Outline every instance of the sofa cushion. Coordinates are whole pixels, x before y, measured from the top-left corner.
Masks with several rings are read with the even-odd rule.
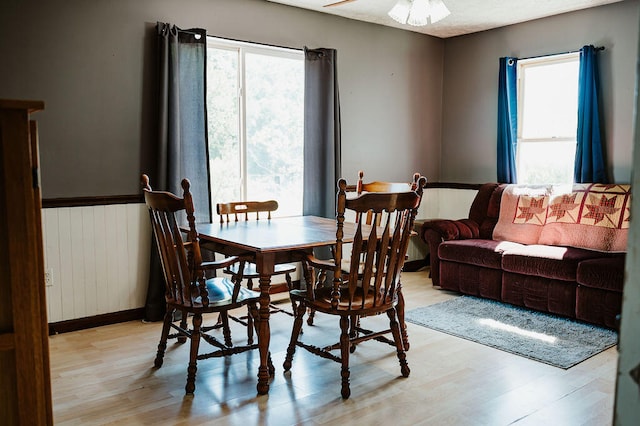
[[[442,260],[440,263],[440,285],[442,289],[454,291],[462,293],[496,300],[500,300],[501,293],[502,271],[498,269],[493,269],[474,265]]]
[[[500,207],[501,196],[506,184],[489,183],[481,186],[472,204],[468,217],[479,225],[479,238],[486,239],[491,239],[493,231],[498,220]]]
[[[525,246],[521,245],[516,247],[512,247],[504,251],[502,258],[502,267],[504,271],[527,275],[533,275],[553,279],[568,281],[576,281],[577,268],[580,261],[601,257],[601,253],[588,250],[570,247],[535,245],[531,245]]]
[[[492,195],[499,184],[497,183],[484,183],[479,189],[470,207],[468,218],[479,224],[485,220],[491,199]]]
[[[554,187],[553,194],[549,201],[548,214],[538,242],[538,244],[571,246],[603,251],[625,252],[629,225],[631,198],[631,190],[630,185],[576,184],[568,188],[561,186]]]
[[[576,300],[576,318],[580,320],[608,327],[614,329],[618,329],[618,323],[617,316],[621,313],[622,299],[622,293],[586,287],[581,285],[577,287]]]
[[[503,251],[507,249],[514,249],[521,246],[517,243],[478,239],[447,241],[440,244],[438,251],[438,257],[442,260],[447,260],[456,262],[475,265],[495,269],[501,269]]]
[[[616,256],[587,260],[580,262],[577,269],[577,283],[584,286],[606,290],[620,292],[623,290],[625,255]]]
[[[575,317],[576,295],[576,287],[575,282],[569,282],[560,280],[548,279],[542,277],[504,272],[503,274],[501,300],[508,303],[533,309],[545,312],[549,312],[570,317]]]
[[[501,200],[499,217],[492,236],[493,240],[512,241],[524,244],[537,244],[544,225],[546,221],[547,207],[552,187],[547,185],[532,186],[508,185],[503,191]]]

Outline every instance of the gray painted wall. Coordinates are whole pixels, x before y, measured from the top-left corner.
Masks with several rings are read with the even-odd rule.
[[[575,50],[587,44],[605,46],[606,50],[602,52],[600,64],[609,170],[610,177],[617,183],[629,183],[631,179],[633,136],[633,120],[638,34],[638,1],[632,0],[533,21],[475,34],[446,39],[445,44],[441,170],[440,180],[473,183],[493,181],[497,178],[496,163],[498,61],[503,56],[527,57]]]
[[[331,47],[338,49],[338,67],[342,109],[343,175],[355,181],[360,168],[372,179],[406,181],[418,170],[433,180],[438,179],[441,116],[443,41],[436,38],[257,0],[93,0],[1,0],[0,5],[0,98],[36,99],[45,101],[45,111],[39,114],[43,198],[137,194],[139,173],[152,167],[146,154],[154,142],[154,30],[156,21],[172,22],[182,28],[203,27],[212,35],[297,48]]]
[[[638,1],[633,0],[480,33],[445,40],[257,0],[93,0],[1,0],[0,5],[0,98],[43,99],[47,109],[39,115],[43,194],[44,198],[138,194],[138,174],[151,168],[148,154],[155,141],[154,22],[172,22],[183,28],[204,27],[212,35],[298,48],[332,47],[337,49],[343,128],[343,176],[354,180],[358,169],[363,169],[372,180],[405,180],[418,170],[430,180],[477,183],[495,180],[497,65],[499,56],[512,55],[522,57],[576,49],[589,42],[607,47],[601,58],[610,169],[616,182],[630,182],[633,98],[637,39]]]

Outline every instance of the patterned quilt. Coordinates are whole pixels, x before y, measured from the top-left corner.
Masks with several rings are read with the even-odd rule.
[[[604,251],[626,251],[630,215],[631,197],[631,185],[606,185],[605,184],[575,184],[571,186],[531,186],[509,185],[503,192],[499,219],[493,234],[494,240],[511,241],[527,244],[540,244],[578,247]]]

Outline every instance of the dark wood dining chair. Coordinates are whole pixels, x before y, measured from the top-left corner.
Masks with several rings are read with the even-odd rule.
[[[410,190],[416,190],[421,176],[420,173],[414,173],[410,182],[393,182],[375,181],[364,183],[364,173],[361,169],[358,174],[358,181],[356,185],[356,192],[358,195],[369,192],[402,192]],[[401,288],[401,284],[399,284],[398,297],[399,297],[398,306],[398,312],[402,336],[406,352],[410,347],[404,316],[405,307],[404,298]],[[373,216],[372,211],[368,211],[366,218],[366,224],[371,225],[373,222]],[[376,225],[380,224],[381,215],[376,218]],[[422,184],[423,188],[426,183],[426,178]],[[348,270],[348,265],[346,269]]]
[[[286,372],[291,369],[293,357],[297,346],[305,349],[312,353],[341,363],[341,396],[346,399],[350,397],[350,381],[349,358],[351,352],[355,351],[356,345],[371,339],[388,343],[395,347],[403,378],[408,376],[410,372],[401,335],[397,309],[401,273],[412,232],[414,220],[421,201],[425,178],[420,177],[414,190],[396,193],[364,193],[354,198],[347,198],[347,183],[343,178],[338,182],[337,207],[337,226],[334,259],[320,260],[309,254],[304,259],[305,278],[311,283],[303,290],[291,290],[290,295],[298,304],[290,341],[283,366]],[[339,343],[321,348],[299,340],[303,319],[307,309],[339,316],[340,331]],[[343,242],[345,214],[348,210],[356,214],[356,231],[352,247],[351,263],[348,271],[344,272],[342,266]],[[389,319],[389,328],[378,331],[366,330],[352,323],[368,316],[376,315],[386,313]],[[333,285],[319,287],[314,285],[314,268],[333,271]],[[365,218],[370,210],[373,215],[373,224],[380,222],[379,226],[367,225]],[[358,330],[357,336],[350,333],[354,327]],[[336,349],[340,351],[339,356],[330,352]],[[364,258],[364,269],[359,263]],[[390,332],[394,340],[386,337]]]
[[[209,332],[214,328],[203,326],[203,314],[212,313],[220,313],[226,317],[229,310],[248,305],[250,317],[259,318],[257,305],[260,294],[241,286],[242,273],[236,276],[235,281],[225,277],[205,278],[205,271],[221,269],[236,263],[242,265],[246,262],[242,257],[235,256],[212,262],[203,262],[195,222],[194,209],[189,180],[183,179],[182,183],[183,193],[182,199],[169,192],[151,190],[148,176],[143,174],[142,183],[145,201],[148,208],[152,227],[164,275],[166,308],[161,336],[154,364],[156,368],[162,367],[168,338],[176,338],[180,343],[190,339],[190,355],[187,373],[186,394],[194,393],[198,360],[235,354],[258,348],[258,344],[251,344],[232,346],[220,341]],[[199,353],[201,338],[216,349],[207,353]],[[181,231],[180,220],[186,219],[188,232]],[[187,316],[192,316],[192,329],[187,328]],[[174,316],[175,311],[182,313],[178,324]],[[176,334],[169,335],[171,329],[176,330]],[[271,373],[274,367],[269,360]]]
[[[242,201],[216,204],[216,209],[221,224],[232,222],[255,220],[271,220],[271,213],[277,210],[279,206],[277,200],[269,200],[267,201]],[[294,287],[291,276],[297,269],[297,265],[292,263],[275,265],[272,276],[284,275],[288,291]],[[253,290],[253,279],[259,279],[259,274],[255,264],[247,261],[244,265],[241,276],[247,280],[247,288]],[[245,317],[238,317],[232,316],[229,318],[247,325],[249,343],[253,342],[253,334],[252,317],[249,315]],[[224,272],[232,275],[232,277],[238,277],[240,270],[240,264],[236,263],[225,268]],[[272,303],[270,305],[271,313],[283,313],[292,316],[296,306],[292,303],[293,312],[289,312]]]
[[[347,185],[345,190],[347,197],[352,196],[358,196],[364,193],[388,193],[412,191],[417,189],[421,175],[420,173],[414,173],[410,182],[392,182],[378,181],[364,182],[364,173],[361,169],[358,173],[358,179],[356,185]],[[398,313],[400,322],[402,338],[405,346],[405,350],[409,351],[410,345],[404,315],[404,297],[399,284],[398,297],[399,297],[398,308]],[[342,264],[343,272],[347,272],[350,268],[351,256],[347,255],[343,252]],[[374,224],[374,217],[373,211],[368,211],[362,218],[365,224],[370,225]],[[326,271],[321,270],[317,279],[318,285],[324,285],[326,278]],[[307,320],[308,325],[313,325],[315,312],[310,310]],[[380,225],[383,215],[379,215],[375,216],[375,225]],[[355,328],[358,324],[357,319],[352,322],[354,329],[351,334],[355,334]],[[363,257],[360,261],[361,270],[364,266]],[[423,187],[427,180],[426,179],[422,183]],[[355,221],[361,220],[356,216]]]

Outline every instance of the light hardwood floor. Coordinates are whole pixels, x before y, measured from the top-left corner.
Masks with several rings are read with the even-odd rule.
[[[614,346],[567,371],[408,323],[411,348],[406,357],[412,370],[409,378],[402,378],[393,348],[376,342],[364,342],[351,357],[351,398],[344,402],[340,396],[340,365],[297,349],[291,373],[283,374],[282,365],[291,328],[291,318],[281,314],[272,317],[271,349],[277,370],[268,396],[256,396],[258,353],[254,351],[224,359],[215,358],[199,362],[195,396],[184,396],[188,346],[170,343],[163,367],[157,370],[152,367],[161,326],[157,323],[130,322],[58,335],[50,337],[51,367],[55,425],[117,424],[122,425],[334,425],[522,425],[608,425],[612,422],[617,354]],[[445,300],[455,296],[432,287],[426,270],[402,274],[408,309]],[[318,314],[313,329],[305,325],[304,331],[309,335],[337,336],[339,328],[336,319]],[[236,339],[245,338],[244,329],[234,329]]]

